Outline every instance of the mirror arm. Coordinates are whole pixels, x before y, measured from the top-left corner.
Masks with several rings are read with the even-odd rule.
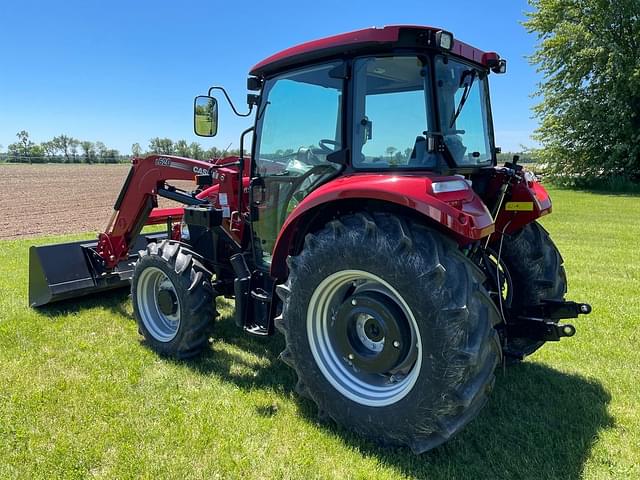
[[[240,117],[247,117],[252,114],[253,105],[249,105],[249,111],[244,114],[239,113],[236,109],[231,99],[226,91],[223,87],[217,86],[211,86],[208,91],[208,96],[211,96],[212,90],[218,90],[222,91],[227,101],[235,114]]]

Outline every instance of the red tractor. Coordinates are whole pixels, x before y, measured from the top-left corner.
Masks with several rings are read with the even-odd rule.
[[[262,336],[281,331],[287,340],[281,357],[298,374],[297,390],[337,423],[381,444],[404,445],[419,453],[434,448],[462,429],[483,408],[493,384],[495,367],[505,360],[518,361],[544,344],[575,333],[574,327],[557,321],[591,312],[589,305],[564,301],[567,284],[561,254],[537,219],[551,212],[551,199],[533,175],[514,162],[497,167],[488,85],[489,75],[505,73],[507,63],[495,53],[481,51],[455,39],[450,32],[428,27],[393,26],[365,29],[299,45],[265,59],[250,70],[248,104],[255,123],[240,136],[240,157],[201,161],[162,154],[135,160],[115,205],[113,217],[97,241],[31,248],[30,257],[30,301],[33,306],[130,284],[134,314],[144,339],[159,354],[180,358],[193,357],[208,348],[219,296],[235,299],[235,322],[249,334]],[[238,114],[224,88],[214,87],[195,100],[194,124],[197,135],[216,135],[218,102],[210,93],[218,89]],[[141,234],[144,224],[167,222],[167,233]],[[194,180],[193,192],[172,187],[171,180]],[[157,209],[158,195],[179,203],[175,209]],[[251,156],[244,157],[244,143],[251,132]]]

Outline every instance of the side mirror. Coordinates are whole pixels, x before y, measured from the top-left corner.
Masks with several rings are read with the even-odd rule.
[[[218,114],[217,101],[215,98],[208,96],[197,96],[194,101],[194,130],[196,135],[206,137],[212,137],[217,134]]]

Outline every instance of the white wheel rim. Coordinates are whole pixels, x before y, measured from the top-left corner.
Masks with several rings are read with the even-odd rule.
[[[152,336],[156,340],[163,343],[170,342],[177,334],[180,324],[180,303],[174,286],[170,279],[163,271],[156,267],[148,267],[143,270],[138,280],[137,296],[136,296],[139,314],[143,323],[147,330]],[[177,304],[177,308],[175,313],[168,315],[162,312],[158,303],[158,294],[161,289],[172,291],[176,299]]]
[[[321,282],[315,290],[308,306],[306,322],[308,340],[313,357],[320,370],[329,383],[344,396],[357,403],[368,406],[381,407],[396,403],[407,395],[415,384],[422,366],[422,344],[419,330],[414,315],[404,299],[389,283],[376,275],[362,270],[343,270],[330,275]],[[349,364],[348,359],[341,358],[330,339],[329,328],[335,313],[337,297],[354,283],[362,285],[365,291],[374,291],[387,296],[401,309],[406,318],[411,335],[411,341],[417,351],[416,361],[401,379],[389,378],[368,374],[370,378],[363,378],[361,372],[357,374]],[[374,342],[373,351],[379,348],[379,343]]]

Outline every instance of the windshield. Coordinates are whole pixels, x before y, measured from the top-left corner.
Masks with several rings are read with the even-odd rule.
[[[440,121],[444,142],[449,152],[458,166],[477,166],[490,163],[492,159],[492,153],[488,104],[487,73],[463,63],[438,55],[435,62],[435,69]]]
[[[427,153],[425,133],[431,121],[428,113],[432,111],[429,98],[425,93],[429,78],[429,69],[420,58],[413,56],[363,58],[356,60],[354,68],[354,111],[353,142],[354,148],[353,163],[356,168],[378,169],[419,168],[435,168],[438,155]]]

